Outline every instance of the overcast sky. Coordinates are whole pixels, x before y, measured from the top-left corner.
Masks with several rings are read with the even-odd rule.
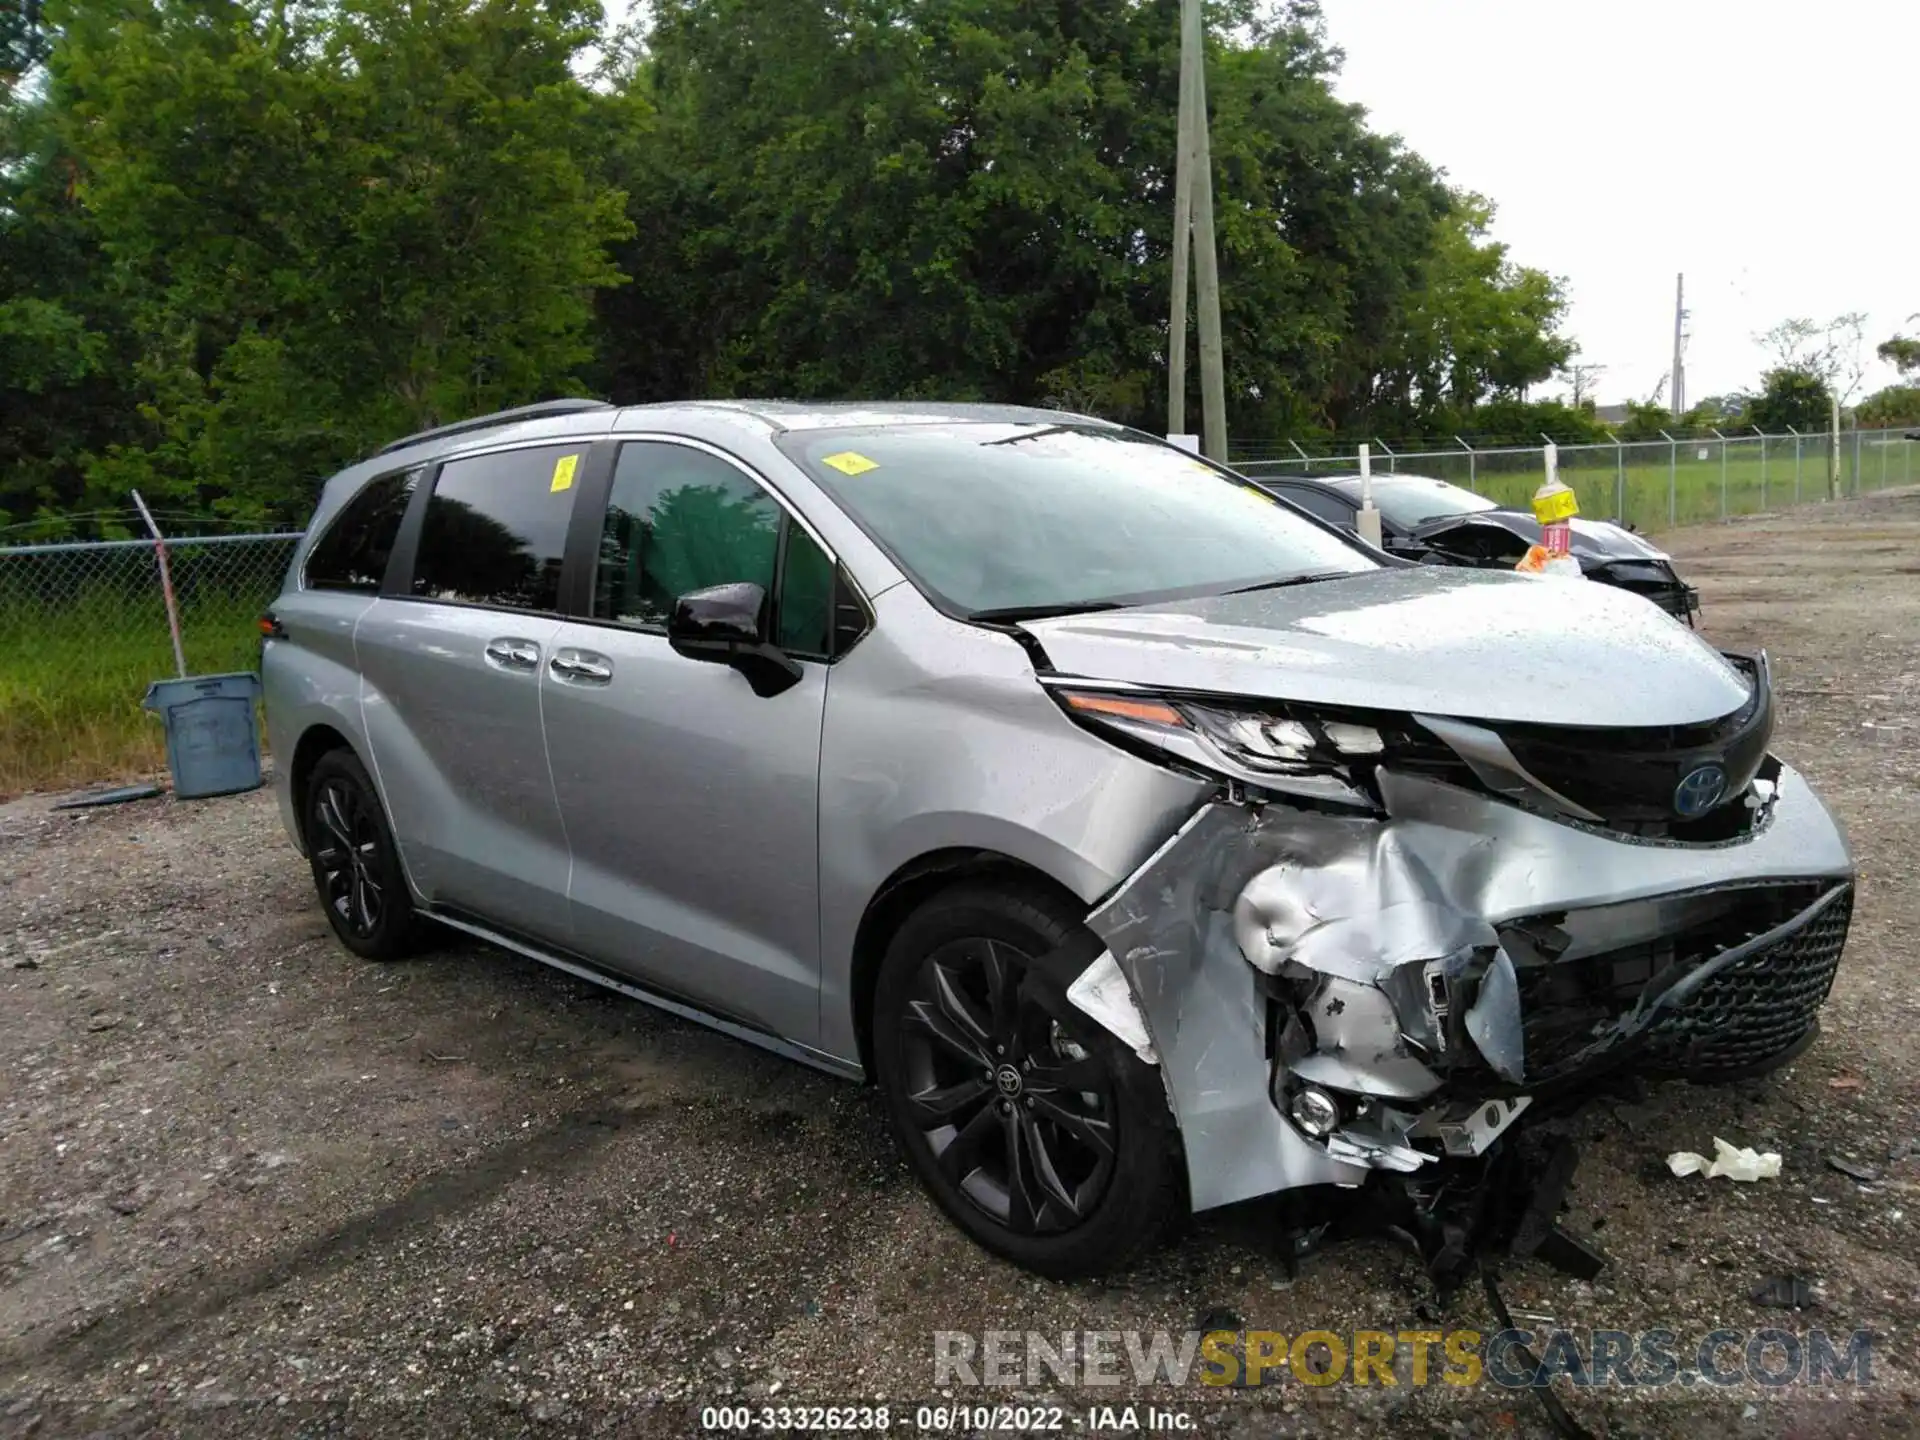
[[[1498,204],[1494,232],[1518,261],[1566,278],[1573,303],[1568,326],[1589,361],[1608,366],[1597,387],[1602,401],[1646,397],[1670,367],[1675,274],[1685,271],[1692,338],[1686,354],[1688,400],[1754,385],[1764,356],[1752,337],[1784,317],[1867,312],[1867,355],[1920,308],[1920,3],[1910,0],[1671,0],[1323,0],[1330,36],[1348,55],[1338,91],[1462,184]],[[1894,380],[1891,369],[1874,360],[1862,393]]]

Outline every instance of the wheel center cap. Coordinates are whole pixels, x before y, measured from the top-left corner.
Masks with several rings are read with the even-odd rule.
[[[1010,1098],[1019,1095],[1023,1087],[1022,1075],[1012,1064],[1001,1064],[995,1072],[995,1083],[998,1091],[1002,1096]]]

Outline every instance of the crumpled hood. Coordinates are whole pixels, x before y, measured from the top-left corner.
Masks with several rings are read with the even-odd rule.
[[[1381,569],[1283,588],[1024,622],[1058,674],[1176,689],[1347,707],[1430,713],[1481,720],[1596,727],[1640,727],[1699,724],[1728,715],[1748,699],[1747,682],[1732,665],[1687,628],[1631,593],[1591,581],[1425,566]]]
[[[1570,522],[1572,552],[1580,559],[1593,561],[1634,560],[1668,561],[1670,557],[1640,536],[1612,522],[1574,517]],[[1522,511],[1501,508],[1436,518],[1415,526],[1410,533],[1418,540],[1430,542],[1452,532],[1490,526],[1503,530],[1529,545],[1540,542],[1541,526],[1533,516]]]

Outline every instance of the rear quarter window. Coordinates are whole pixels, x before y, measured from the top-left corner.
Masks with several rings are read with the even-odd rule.
[[[418,468],[372,479],[344,506],[309,553],[304,569],[305,588],[373,593],[380,591],[396,538],[411,497],[424,472]]]

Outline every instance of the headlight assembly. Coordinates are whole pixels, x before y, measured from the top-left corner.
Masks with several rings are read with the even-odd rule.
[[[1374,764],[1390,752],[1390,737],[1379,728],[1350,718],[1329,719],[1297,706],[1256,709],[1151,692],[1090,690],[1061,686],[1053,694],[1073,718],[1111,738],[1152,749],[1206,771],[1250,785],[1372,811],[1379,809],[1370,777]]]

